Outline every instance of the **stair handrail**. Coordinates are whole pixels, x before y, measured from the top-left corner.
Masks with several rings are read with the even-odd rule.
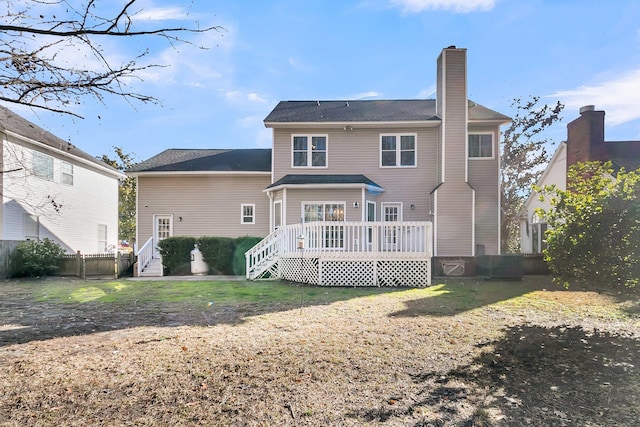
[[[150,237],[144,245],[138,250],[137,257],[138,258],[137,263],[137,268],[138,276],[140,276],[141,272],[145,269],[153,257],[154,248],[153,241],[153,237]]]
[[[247,251],[245,252],[246,270],[246,278],[251,279],[253,273],[256,269],[264,260],[275,257],[279,254],[280,248],[280,241],[279,236],[280,232],[280,228],[275,230]]]

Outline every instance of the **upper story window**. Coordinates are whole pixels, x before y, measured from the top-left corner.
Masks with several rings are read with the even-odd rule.
[[[416,167],[416,134],[384,134],[380,136],[381,150],[380,155],[382,167]]]
[[[327,167],[327,135],[293,135],[292,162],[292,167]]]
[[[73,164],[66,162],[62,161],[64,162],[61,162],[61,183],[69,185],[73,185]]]
[[[468,158],[493,158],[493,134],[489,133],[485,133],[481,134],[469,134],[468,141]]]
[[[36,151],[32,151],[32,172],[35,176],[43,178],[48,180],[53,181],[54,176],[53,167],[53,157],[43,153]]]

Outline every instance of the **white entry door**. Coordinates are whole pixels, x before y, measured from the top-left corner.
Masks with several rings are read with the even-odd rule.
[[[159,258],[160,254],[159,252],[158,243],[162,240],[172,236],[173,232],[172,221],[173,223],[173,215],[154,215],[154,257]]]
[[[392,251],[397,251],[399,235],[397,226],[392,224],[386,225],[385,223],[383,235],[383,250]],[[388,222],[395,222],[402,221],[402,203],[383,203],[382,206],[383,221]]]

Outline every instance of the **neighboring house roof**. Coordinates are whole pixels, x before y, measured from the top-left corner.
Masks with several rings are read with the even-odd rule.
[[[267,173],[271,171],[271,149],[168,149],[149,159],[132,166],[126,171],[130,173],[161,172],[263,172]]]
[[[18,115],[7,108],[0,105],[0,131],[6,131],[44,145],[53,151],[84,160],[102,168],[104,168],[118,175],[122,176],[121,172],[91,155],[81,150],[71,143],[60,138]]]
[[[624,167],[626,171],[634,170],[640,168],[640,141],[608,141],[604,143],[606,158],[612,162],[613,166],[617,169]]]
[[[278,187],[293,186],[314,186],[316,185],[325,187],[333,185],[342,186],[351,186],[359,188],[363,187],[372,191],[381,192],[385,190],[382,187],[362,174],[328,174],[324,175],[316,174],[291,174],[285,176],[268,186],[266,190],[271,190]]]
[[[280,123],[337,123],[360,122],[411,122],[426,121],[441,122],[436,113],[436,102],[433,98],[424,100],[358,100],[352,101],[344,100],[322,101],[281,101],[264,120],[265,125]],[[469,121],[484,120],[505,122],[510,120],[510,118],[473,102],[469,100]]]

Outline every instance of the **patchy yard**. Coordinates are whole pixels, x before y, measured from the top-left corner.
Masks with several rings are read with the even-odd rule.
[[[72,281],[0,282],[0,426],[119,425],[349,426],[372,425],[409,426],[565,426],[636,426],[640,417],[640,310],[637,296],[559,289],[543,278],[528,278],[521,282],[445,281],[426,289],[391,289],[315,288],[276,283],[255,285],[245,283]]]

